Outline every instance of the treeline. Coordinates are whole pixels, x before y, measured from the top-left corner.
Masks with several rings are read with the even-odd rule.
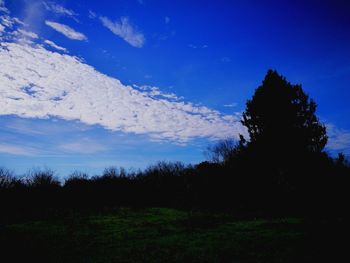
[[[260,86],[256,90],[251,100],[247,101],[246,109],[242,117],[242,124],[247,128],[249,139],[241,135],[239,141],[224,140],[209,148],[209,161],[193,166],[186,166],[180,163],[160,162],[140,172],[128,172],[124,169],[108,168],[99,176],[90,177],[84,173],[75,172],[61,183],[50,170],[42,171],[32,171],[20,179],[5,169],[0,169],[0,199],[2,203],[2,221],[22,220],[26,218],[51,216],[60,213],[78,210],[87,211],[127,206],[135,207],[156,206],[173,207],[191,210],[202,209],[230,211],[238,216],[313,215],[325,217],[341,216],[349,214],[350,186],[350,168],[343,153],[332,159],[324,150],[328,140],[325,125],[320,122],[316,115],[316,103],[305,93],[300,85],[293,85],[275,71],[270,70]]]
[[[160,162],[140,172],[127,172],[123,169],[111,168],[105,169],[102,175],[90,177],[86,174],[77,171],[61,182],[51,170],[34,170],[20,178],[2,167],[0,171],[0,178],[1,222],[8,222],[20,221],[29,219],[50,217],[78,210],[82,212],[94,211],[119,207],[172,207],[191,210],[205,210],[228,211],[234,213],[238,216],[259,216],[310,215],[324,216],[345,215],[348,211],[348,200],[350,200],[350,167],[341,156],[335,159],[322,155],[316,161],[312,171],[298,172],[297,177],[293,182],[284,181],[276,175],[270,176],[262,172],[260,167],[247,167],[244,163],[230,162],[204,162],[194,166],[186,166],[180,163],[174,163]]]

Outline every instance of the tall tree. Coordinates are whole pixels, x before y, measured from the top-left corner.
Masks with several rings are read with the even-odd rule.
[[[251,100],[247,100],[246,109],[243,115],[242,124],[246,126],[248,130],[250,138],[248,146],[259,152],[270,153],[276,153],[276,155],[292,155],[306,153],[321,153],[327,142],[326,128],[319,120],[316,115],[316,104],[303,90],[301,85],[293,85],[275,71],[269,70],[261,85],[256,90]]]

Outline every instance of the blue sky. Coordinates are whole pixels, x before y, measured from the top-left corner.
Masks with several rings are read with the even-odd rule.
[[[306,91],[318,104],[318,116],[327,125],[330,139],[327,150],[333,153],[340,151],[350,154],[350,108],[348,104],[350,97],[350,4],[346,1],[154,1],[150,0],[106,1],[74,1],[0,0],[0,63],[0,164],[21,173],[32,167],[51,167],[63,176],[77,169],[94,174],[111,165],[142,168],[158,160],[181,161],[194,164],[205,159],[203,152],[207,146],[219,139],[237,136],[245,131],[239,123],[240,114],[245,109],[245,101],[250,98],[269,68],[276,69],[293,83],[301,83]]]

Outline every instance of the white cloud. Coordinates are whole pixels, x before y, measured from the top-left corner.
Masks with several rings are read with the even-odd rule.
[[[0,15],[0,26],[1,24],[4,28],[13,29],[13,28],[15,24],[18,28],[22,26],[27,26],[27,24],[26,24],[22,21],[16,17],[12,17],[7,15]]]
[[[176,94],[172,93],[163,93],[158,87],[146,85],[139,86],[135,84],[134,83],[133,87],[141,91],[148,96],[154,98],[165,98],[175,100],[181,100],[184,98],[182,97],[178,97]]]
[[[205,45],[199,45],[190,44],[186,45],[190,48],[195,49],[199,48],[197,49],[203,49],[208,48],[208,45],[204,44]]]
[[[52,41],[48,40],[45,40],[44,43],[50,46],[55,49],[60,51],[67,52],[67,49],[56,44]]]
[[[13,20],[15,22],[19,25],[24,26],[28,26],[28,25],[16,17],[14,17]]]
[[[70,27],[66,25],[51,21],[47,21],[49,20],[45,21],[45,24],[62,34],[66,36],[68,38],[75,40],[87,40],[87,37],[82,33],[76,31]]]
[[[5,7],[5,3],[4,0],[0,0],[0,12],[9,13],[9,10]]]
[[[22,29],[18,29],[18,31],[22,36],[34,39],[38,39],[39,38],[37,34],[32,32],[27,31]]]
[[[7,154],[15,155],[28,156],[33,156],[37,154],[37,152],[34,148],[15,145],[3,143],[0,143],[0,153]]]
[[[26,24],[19,19],[15,17],[12,17],[8,15],[0,15],[0,37],[6,30],[4,29],[7,29],[9,31],[13,30],[14,26],[18,26],[16,27],[19,28],[26,25]],[[8,32],[10,33],[9,35],[19,36],[20,35],[27,35],[27,37],[35,38],[39,38],[38,37],[35,33],[26,31],[21,29],[18,30],[13,32]]]
[[[233,103],[229,104],[225,104],[224,107],[229,107],[230,108],[238,106],[237,105],[237,103]]]
[[[1,17],[0,15],[0,22],[2,25],[3,26],[6,28],[6,27],[8,28],[12,28],[13,25],[15,21],[14,20],[14,19],[6,15],[2,15]]]
[[[99,143],[91,139],[87,138],[83,138],[79,140],[69,143],[63,144],[59,146],[59,149],[64,151],[68,153],[90,154],[91,154],[108,150],[106,146]]]
[[[145,38],[143,34],[137,31],[129,22],[128,18],[126,17],[122,17],[120,18],[120,22],[117,21],[113,22],[109,19],[106,17],[100,17],[100,19],[103,25],[108,28],[111,32],[120,37],[132,46],[135,47],[141,48],[145,42]]]
[[[77,135],[84,132],[94,128],[93,127],[77,122],[72,122],[66,123],[61,120],[55,118],[40,120],[39,121],[30,119],[12,117],[6,120],[2,119],[2,129],[8,132],[14,136],[17,136],[18,133],[27,135],[32,135],[36,136],[38,135],[46,137],[61,135],[66,136],[63,134],[72,134]],[[12,140],[14,138],[6,138],[0,137],[4,141],[8,140]]]
[[[20,28],[10,33],[9,32],[10,39],[11,37],[13,41],[18,42],[24,44],[34,44],[33,40],[38,40],[39,38],[39,36],[35,33],[21,29]]]
[[[195,138],[208,138],[215,139],[231,137],[238,138],[239,133],[246,134],[246,129],[240,124],[240,115],[223,115],[217,111],[204,107],[181,101],[175,100],[176,95],[166,96],[156,88],[146,90],[138,89],[124,85],[118,80],[100,73],[90,66],[85,64],[75,57],[50,51],[41,46],[35,47],[18,43],[1,42],[0,47],[0,59],[2,66],[0,70],[0,115],[15,115],[28,118],[47,118],[52,116],[68,120],[77,120],[89,125],[99,125],[111,130],[139,134],[146,134],[155,139],[168,140],[183,143]]]
[[[91,10],[89,10],[88,15],[89,18],[91,19],[95,19],[97,17],[96,13]]]
[[[72,18],[73,19],[78,22],[77,18],[75,18],[79,15],[72,10],[66,8],[60,5],[50,1],[46,2],[43,2],[45,9],[56,14],[61,15]]]
[[[337,128],[337,127],[332,124],[328,124],[326,125],[327,131],[327,135],[328,133],[329,138],[327,146],[328,149],[336,151],[350,151],[350,131],[345,130]]]

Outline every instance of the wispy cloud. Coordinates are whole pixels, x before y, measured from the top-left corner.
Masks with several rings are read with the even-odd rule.
[[[5,7],[5,3],[4,0],[0,0],[0,11],[5,13],[9,13],[9,10]]]
[[[225,104],[224,107],[227,107],[232,108],[237,106],[237,103],[231,103],[229,104]]]
[[[131,45],[131,46],[140,48],[144,45],[145,39],[144,35],[135,29],[130,23],[128,18],[126,17],[121,17],[119,21],[112,22],[109,18],[101,16],[100,19],[103,25],[109,29],[112,33],[118,36],[124,40]]]
[[[15,21],[14,20],[14,19],[6,15],[2,15],[4,16],[0,16],[0,25],[1,23],[3,27],[12,28],[13,25]]]
[[[72,18],[73,19],[78,22],[78,20],[76,17],[79,15],[72,10],[66,8],[54,2],[50,1],[44,1],[43,4],[46,10],[56,14]]]
[[[164,18],[165,24],[168,24],[170,22],[170,18],[167,16]]]
[[[52,28],[58,32],[73,40],[81,40],[79,41],[87,40],[87,37],[82,33],[76,31],[70,27],[66,25],[51,21],[46,20],[45,23],[48,26]]]
[[[15,32],[17,32],[21,35],[25,37],[31,38],[33,39],[37,39],[39,38],[37,34],[33,32],[28,31],[21,29],[19,29]]]
[[[2,41],[1,36],[6,35],[6,37],[5,38],[9,40],[10,39],[14,38],[18,40],[18,38],[24,38],[23,34],[29,34],[33,37],[35,38],[39,37],[34,33],[25,31],[19,28],[25,24],[22,21],[15,17],[11,17],[11,16],[4,14],[6,15],[0,15],[0,41],[1,39]],[[17,29],[18,27],[18,30],[13,30],[15,25]]]
[[[133,87],[138,90],[142,91],[142,93],[150,97],[155,98],[164,98],[174,100],[180,100],[185,99],[182,97],[178,97],[176,94],[172,93],[165,93],[161,91],[158,87],[146,85],[139,86],[139,85],[134,84]]]
[[[90,10],[89,9],[88,16],[90,19],[94,19],[98,16],[97,15],[94,11]]]
[[[69,153],[89,154],[91,154],[99,152],[107,151],[108,149],[106,146],[99,143],[91,139],[87,138],[82,138],[80,140],[68,143],[63,144],[59,146],[59,149]]]
[[[208,48],[208,45],[204,44],[205,45],[200,45],[188,44],[188,47],[194,49],[203,49]]]
[[[0,153],[7,154],[25,156],[35,156],[37,153],[36,149],[29,147],[20,146],[11,144],[1,143],[0,144]]]
[[[217,139],[231,137],[238,138],[238,134],[246,134],[246,129],[240,124],[240,114],[224,115],[217,111],[205,107],[182,101],[174,94],[163,93],[156,87],[138,87],[125,86],[118,80],[97,72],[94,68],[82,62],[76,57],[49,51],[42,46],[34,47],[17,43],[3,42],[0,46],[0,60],[4,66],[0,67],[0,95],[0,115],[13,115],[30,118],[45,118],[53,116],[68,120],[77,120],[88,125],[99,125],[110,130],[138,134],[147,134],[150,138],[183,143],[196,138],[202,138]],[[72,150],[77,145],[72,144]]]
[[[328,149],[336,151],[345,151],[350,153],[350,131],[349,131],[342,129],[337,128],[335,125],[331,124],[327,124],[326,126],[327,130],[327,135],[328,133],[329,138],[327,146]]]
[[[18,133],[28,135],[41,135],[39,136],[45,135],[45,131],[44,131],[41,126],[39,130],[36,125],[31,124],[33,123],[27,123],[29,122],[24,119],[20,119],[20,117],[18,120],[9,122],[10,123],[3,123],[3,127],[11,131],[11,133],[16,134]]]
[[[14,116],[10,118],[1,119],[2,127],[1,125],[0,130],[4,131],[15,136],[18,136],[18,134],[29,136],[33,136],[38,138],[41,137],[41,138],[53,136],[54,137],[59,135],[70,134],[74,131],[73,134],[79,136],[79,134],[84,133],[88,131],[94,127],[83,124],[79,122],[65,122],[61,120],[55,118],[40,120],[36,120],[24,118],[18,118]],[[6,138],[0,137],[4,141],[8,140],[12,140],[14,138]]]
[[[56,44],[52,41],[48,40],[45,40],[44,43],[55,49],[60,51],[67,52],[67,49]]]

